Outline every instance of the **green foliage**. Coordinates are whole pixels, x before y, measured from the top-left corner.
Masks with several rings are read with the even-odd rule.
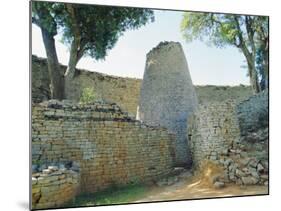
[[[96,98],[95,93],[93,88],[84,88],[81,95],[80,99],[80,103],[85,104],[93,103],[94,102]]]
[[[77,51],[81,51],[82,55],[87,55],[95,59],[104,59],[108,50],[112,49],[121,35],[127,30],[132,29],[136,29],[149,22],[154,20],[153,11],[148,9],[105,6],[101,6],[77,4],[62,3],[40,2],[33,2],[32,5],[32,15],[33,19],[37,19],[43,22],[46,27],[56,28],[62,35],[61,41],[70,47],[70,46],[75,39],[80,39],[80,45]],[[44,9],[44,14],[40,16],[37,15],[43,11]],[[68,10],[69,5],[74,10]]]
[[[222,14],[204,13],[200,13],[186,12],[183,16],[181,24],[181,30],[185,39],[189,42],[195,39],[199,39],[205,41],[207,41],[211,44],[213,44],[218,47],[222,47],[226,45],[234,45],[241,48],[242,42],[248,47],[250,46],[249,39],[248,29],[252,30],[254,34],[253,35],[254,41],[259,42],[259,31],[268,34],[268,17],[252,16],[242,15]]]
[[[90,194],[78,196],[73,203],[68,205],[71,206],[85,206],[102,205],[119,204],[126,203],[130,203],[139,199],[145,196],[146,192],[148,191],[148,187],[145,186],[140,184],[136,184],[134,185],[130,185],[122,187],[112,187],[100,192],[94,194]]]
[[[32,160],[32,165],[42,165],[42,161],[40,160]]]
[[[239,31],[236,24],[234,15],[219,14],[205,13],[198,13],[186,12],[183,17],[181,24],[181,30],[185,39],[189,42],[195,39],[199,39],[206,42],[207,40],[208,44],[213,44],[218,47],[223,47],[226,45],[233,44],[237,41],[238,35],[241,30]]]
[[[120,36],[124,33],[123,32],[129,29],[136,29],[143,25],[147,22],[152,18],[152,10],[129,8],[119,8],[108,6],[98,6],[80,5],[78,4],[73,6],[76,16],[76,21],[79,27],[80,34],[82,43],[84,50],[84,54],[89,56],[95,59],[103,59],[106,55],[107,50],[112,49]],[[71,42],[75,36],[71,26],[72,26],[74,20],[65,13],[66,15],[58,17],[62,17],[58,21],[63,32],[63,41],[66,45]]]
[[[32,4],[32,22],[40,27],[44,28],[46,30],[51,34],[49,35],[55,36],[57,33],[57,24],[55,20],[55,13],[56,15],[55,7],[56,3],[50,2],[39,2],[33,1]]]
[[[204,41],[211,45],[218,47],[224,47],[228,45],[237,47],[244,55],[246,59],[251,80],[254,89],[259,90],[259,89],[255,84],[258,79],[257,75],[264,79],[264,75],[267,75],[268,64],[267,60],[268,50],[268,17],[243,15],[225,14],[201,13],[186,12],[183,16],[181,24],[181,30],[184,37],[187,42],[197,39]]]

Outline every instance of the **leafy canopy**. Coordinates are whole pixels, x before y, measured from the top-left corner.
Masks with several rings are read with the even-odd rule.
[[[203,41],[207,41],[208,44],[212,44],[218,47],[223,47],[227,45],[234,45],[240,48],[245,44],[245,47],[249,47],[250,43],[248,31],[250,29],[253,33],[253,37],[254,41],[260,40],[260,36],[261,32],[268,34],[268,24],[267,17],[257,16],[236,15],[228,14],[199,13],[186,12],[183,17],[181,24],[181,30],[185,39],[189,42],[195,39],[198,39]]]
[[[80,39],[80,49],[77,50],[83,51],[83,55],[87,55],[95,59],[102,59],[106,56],[107,50],[112,49],[121,35],[128,29],[136,29],[150,21],[154,21],[153,11],[148,9],[105,6],[101,6],[77,4],[57,3],[33,2],[33,17],[39,17],[37,13],[41,12],[42,6],[46,11],[43,19],[44,23],[44,26],[53,30],[56,29],[62,34],[62,42],[67,45],[70,46],[74,39]],[[72,7],[72,13],[68,10],[68,6]]]

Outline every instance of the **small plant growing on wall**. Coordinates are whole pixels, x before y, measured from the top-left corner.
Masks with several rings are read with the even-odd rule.
[[[84,88],[81,95],[80,99],[80,103],[84,104],[93,103],[96,99],[95,93],[93,88],[87,88],[89,87],[85,88]]]

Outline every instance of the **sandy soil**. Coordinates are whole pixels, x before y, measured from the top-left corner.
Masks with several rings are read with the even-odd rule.
[[[268,194],[268,186],[248,186],[228,185],[221,189],[217,189],[209,185],[204,180],[196,179],[192,177],[181,180],[170,186],[157,187],[157,186],[153,187],[148,191],[147,196],[135,202],[159,201],[173,200],[192,199],[204,198],[219,197],[225,197],[247,195],[261,195]]]

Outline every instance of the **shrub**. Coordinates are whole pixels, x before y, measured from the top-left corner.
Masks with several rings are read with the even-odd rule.
[[[89,87],[85,88],[82,91],[82,93],[80,99],[80,103],[85,104],[92,103],[94,102],[96,97],[94,91],[94,89],[92,88],[87,88]]]

